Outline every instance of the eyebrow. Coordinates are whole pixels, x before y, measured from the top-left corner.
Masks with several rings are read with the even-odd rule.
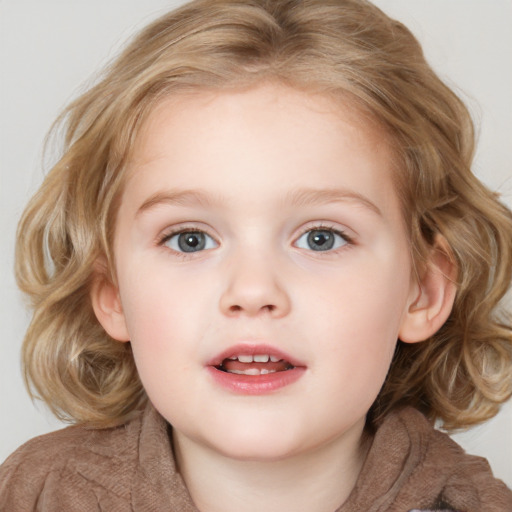
[[[341,202],[353,202],[358,203],[380,216],[383,214],[376,204],[363,195],[348,189],[311,189],[298,189],[289,192],[282,201],[283,205],[290,205],[298,207],[302,207],[313,206],[321,204]],[[175,191],[159,191],[148,198],[137,210],[136,215],[137,216],[154,207],[164,204],[168,205],[191,206],[199,205],[206,207],[217,206],[227,201],[220,197],[216,197],[199,190],[177,190]]]
[[[190,206],[196,205],[207,206],[211,206],[219,204],[221,202],[220,198],[215,198],[199,190],[177,190],[175,191],[161,191],[154,194],[147,199],[138,209],[136,213],[136,216],[156,206],[163,204],[171,205]]]
[[[383,216],[380,208],[372,201],[363,195],[349,189],[298,189],[288,193],[285,201],[292,205],[302,207],[328,203],[343,202],[354,202],[358,203],[372,211],[378,215]]]

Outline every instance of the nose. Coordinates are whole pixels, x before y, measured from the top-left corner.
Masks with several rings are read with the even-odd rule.
[[[220,299],[220,308],[223,314],[233,317],[242,316],[256,317],[262,315],[268,315],[273,318],[285,317],[289,312],[291,304],[289,296],[282,285],[283,278],[282,274],[278,277],[279,272],[274,261],[264,255],[240,255],[231,263],[227,273],[228,277],[226,284]]]

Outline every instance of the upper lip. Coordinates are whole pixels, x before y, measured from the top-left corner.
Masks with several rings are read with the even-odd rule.
[[[223,361],[228,358],[231,358],[243,355],[268,355],[290,363],[294,367],[306,367],[305,363],[287,353],[268,344],[262,343],[255,344],[247,342],[244,342],[231,346],[212,358],[207,362],[207,366],[221,366]]]

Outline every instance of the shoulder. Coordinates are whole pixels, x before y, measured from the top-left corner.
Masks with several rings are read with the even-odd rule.
[[[494,478],[486,459],[466,454],[463,449],[446,434],[438,430],[416,409],[408,408],[388,414],[375,432],[364,464],[355,487],[347,503],[339,512],[377,509],[390,512],[415,511],[465,511],[512,512],[512,492],[500,481]]]
[[[414,409],[406,409],[394,415],[385,427],[388,432],[394,431],[396,435],[402,435],[408,437],[409,455],[407,460],[410,465],[409,484],[430,488],[437,496],[437,500],[458,510],[481,510],[503,512],[512,510],[512,493],[503,482],[495,478],[486,458],[470,455],[445,433],[435,429],[423,415]]]
[[[13,453],[0,467],[0,510],[35,510],[36,504],[44,503],[43,510],[98,510],[98,493],[104,493],[106,487],[115,485],[117,494],[122,498],[129,486],[122,481],[130,477],[130,469],[135,464],[137,439],[141,421],[139,416],[125,425],[116,428],[96,430],[78,426],[73,426],[30,440]]]

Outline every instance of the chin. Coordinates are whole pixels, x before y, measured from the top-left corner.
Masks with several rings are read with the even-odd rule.
[[[247,447],[223,447],[220,451],[224,457],[234,460],[246,462],[274,462],[287,459],[292,457],[298,455],[300,451],[296,449],[290,449],[290,447],[278,447],[274,445],[270,448],[259,449],[255,448],[247,449]]]
[[[234,460],[247,461],[256,461],[261,462],[282,460],[296,455],[304,449],[304,442],[299,442],[292,432],[286,432],[278,427],[270,429],[250,429],[225,432],[221,438],[213,439],[209,443],[212,448],[224,456]]]

